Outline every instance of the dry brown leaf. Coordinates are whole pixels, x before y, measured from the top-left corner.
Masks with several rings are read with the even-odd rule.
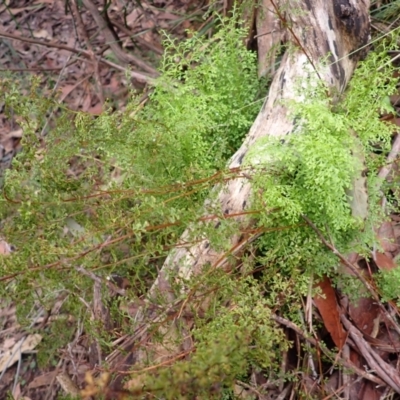
[[[18,361],[23,353],[28,353],[32,351],[40,342],[42,340],[42,336],[38,334],[32,334],[20,340],[14,345],[12,349],[8,350],[1,354],[0,361],[0,372],[11,366]]]
[[[9,337],[11,338],[6,338],[3,342],[0,348],[0,353],[1,353],[11,348],[15,345],[17,339],[14,337]]]
[[[368,297],[364,297],[357,300],[356,304],[352,303],[349,304],[349,314],[355,324],[359,330],[365,334],[371,335],[374,330],[374,321],[381,315],[380,308],[376,303],[374,299]]]
[[[22,392],[21,391],[21,386],[19,382],[15,387],[12,392],[12,396],[13,400],[20,400]]]
[[[335,344],[340,351],[345,343],[347,336],[346,332],[343,327],[340,320],[340,313],[336,298],[335,292],[328,277],[325,277],[318,285],[322,292],[322,296],[318,295],[314,296],[314,302],[320,313],[326,328],[330,334]]]
[[[43,386],[49,386],[53,380],[56,376],[57,371],[50,371],[52,372],[45,373],[41,375],[36,377],[29,383],[28,388],[30,389],[34,389]]]
[[[88,92],[85,97],[83,101],[81,110],[85,112],[87,112],[91,106],[92,98],[92,94],[89,92]]]
[[[357,398],[364,399],[373,400],[377,400],[382,399],[382,395],[384,391],[384,387],[377,387],[377,385],[373,383],[368,381],[364,381],[362,384],[361,390],[357,392]],[[383,398],[386,397],[385,395]]]
[[[81,397],[85,399],[98,394],[104,394],[106,391],[110,381],[111,377],[109,373],[103,372],[98,378],[94,378],[92,374],[88,371],[85,375],[86,387],[82,390],[80,392]]]
[[[238,399],[249,400],[255,399],[254,398],[254,393],[253,393],[249,390],[237,384],[235,384],[233,388],[233,391],[235,395]]]
[[[390,253],[382,253],[377,251],[373,253],[373,258],[376,264],[379,268],[380,270],[384,270],[389,271],[397,267],[397,266]]]
[[[65,84],[67,85],[63,85],[59,90],[59,91],[61,94],[60,98],[59,99],[60,102],[63,102],[67,97],[76,87],[75,83],[74,85],[70,84]]]
[[[103,107],[101,103],[100,102],[95,105],[95,106],[90,107],[85,111],[88,113],[96,116],[101,115],[103,111]]]
[[[130,27],[134,26],[137,21],[142,14],[143,13],[139,8],[135,8],[131,13],[127,15],[126,19],[126,23],[128,27]]]

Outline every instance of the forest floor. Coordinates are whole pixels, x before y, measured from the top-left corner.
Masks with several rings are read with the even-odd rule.
[[[61,105],[73,110],[98,115],[106,109],[123,110],[132,90],[141,93],[147,89],[149,81],[158,75],[157,67],[164,52],[162,42],[166,34],[180,40],[188,36],[187,30],[206,30],[212,18],[204,20],[203,17],[209,6],[206,2],[198,2],[191,0],[162,0],[131,2],[120,0],[110,2],[105,14],[103,1],[87,0],[82,2],[58,0],[13,0],[0,3],[0,79],[10,74],[26,84],[26,95],[29,96],[31,77],[35,76],[39,81],[38,89],[43,96],[53,98]],[[91,368],[89,360],[90,346],[85,337],[77,333],[75,340],[80,350],[79,354],[73,353],[66,348],[59,350],[58,359],[44,367],[38,365],[35,347],[40,339],[40,335],[26,335],[17,322],[15,306],[7,304],[3,301],[0,305],[0,399],[5,399],[8,392],[15,399],[33,399],[49,400],[57,398],[60,393],[75,394],[77,386],[83,388],[85,371]],[[4,104],[0,101],[0,144],[8,155],[21,149],[22,130],[14,116],[6,114]],[[34,324],[41,324],[44,332],[51,323],[42,315],[37,315]],[[73,370],[62,376],[65,365],[73,363]],[[7,244],[0,241],[0,254],[8,252]],[[73,377],[75,384],[71,382],[69,376]]]

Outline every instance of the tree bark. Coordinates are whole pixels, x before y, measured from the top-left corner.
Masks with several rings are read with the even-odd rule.
[[[275,74],[267,97],[243,144],[231,159],[229,168],[233,169],[240,168],[247,152],[259,138],[269,135],[277,137],[291,134],[294,129],[294,121],[289,115],[285,102],[289,100],[302,102],[302,96],[295,89],[301,81],[308,81],[312,79],[321,79],[325,81],[333,96],[344,91],[359,60],[363,58],[367,52],[365,47],[370,37],[369,10],[369,0],[264,0],[262,7],[268,26],[263,26],[262,19],[258,18],[258,29],[264,33],[274,30],[274,35],[268,38],[258,37],[265,53],[284,38],[286,42],[286,51]],[[208,238],[202,238],[190,247],[178,247],[171,251],[148,295],[150,301],[161,295],[172,304],[175,300],[171,288],[177,276],[188,279],[200,273],[203,267],[208,264],[215,268],[221,268],[228,262],[227,253],[213,249]],[[213,189],[218,194],[212,205],[217,204],[223,216],[241,214],[248,209],[252,183],[243,175]],[[146,360],[159,361],[172,355],[178,348],[171,344],[178,336],[178,324],[180,333],[185,330],[189,331],[190,327],[180,315],[179,325],[176,320],[163,327],[163,334],[170,339],[163,349],[158,343],[154,348],[136,352],[129,357],[137,362]],[[240,249],[242,244],[252,237],[244,237],[240,232],[251,225],[251,220],[243,215],[235,218],[238,225],[238,233],[225,239],[231,249],[230,255]],[[132,340],[126,343],[127,347],[146,333],[143,327]],[[144,321],[145,308],[140,308],[137,314],[137,321]],[[182,236],[182,243],[190,237],[191,230],[190,226]],[[272,159],[270,154],[262,154],[263,161]],[[113,353],[109,362],[117,361],[118,357]],[[219,230],[219,223],[214,221],[214,229]],[[324,65],[320,62],[323,58],[328,60]],[[205,209],[211,204],[206,202]],[[131,362],[125,358],[125,363]]]

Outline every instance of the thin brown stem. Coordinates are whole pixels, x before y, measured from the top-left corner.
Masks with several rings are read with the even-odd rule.
[[[309,336],[304,332],[294,323],[282,317],[272,314],[271,317],[274,321],[291,329],[312,345],[320,348],[323,353],[328,357],[332,359],[336,360],[345,367],[350,369],[354,372],[361,377],[369,380],[379,385],[385,385],[385,382],[379,378],[359,368],[350,361],[342,358],[328,349],[322,344],[317,342],[317,340]]]
[[[52,48],[56,48],[64,50],[71,52],[75,54],[82,55],[89,59],[92,57],[89,52],[82,49],[77,49],[61,44],[57,43],[53,41],[42,41],[37,39],[33,39],[27,38],[21,36],[8,33],[0,30],[0,37],[5,37],[25,42]],[[99,56],[99,62],[100,62],[111,67],[129,74],[133,78],[141,82],[150,84],[154,84],[154,78],[143,73],[132,71],[119,65],[109,61]]]
[[[76,0],[72,0],[71,5],[73,12],[75,16],[80,34],[85,42],[88,51],[93,64],[94,74],[97,85],[98,90],[98,94],[101,105],[105,104],[104,103],[103,89],[100,76],[99,69],[99,62],[97,59],[94,51],[88,36],[84,25],[82,19]]]

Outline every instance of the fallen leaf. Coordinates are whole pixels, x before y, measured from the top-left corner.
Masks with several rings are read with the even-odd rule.
[[[393,225],[394,224],[390,221],[384,221],[377,231],[377,238],[379,241],[381,245],[384,252],[393,252],[397,250],[398,246],[396,242],[395,241],[395,235]]]
[[[330,334],[335,344],[340,351],[345,343],[347,336],[347,334],[342,325],[340,319],[340,314],[335,292],[328,277],[324,277],[317,285],[321,290],[322,296],[318,295],[314,296],[314,302],[320,313],[326,328]]]
[[[358,299],[356,303],[351,302],[349,305],[349,314],[358,329],[365,334],[371,335],[374,330],[374,321],[381,315],[380,308],[376,303],[375,300],[369,297],[363,297]]]
[[[6,338],[2,344],[0,348],[0,352],[4,352],[4,351],[9,349],[13,347],[15,345],[16,339],[15,337],[9,337],[11,338]]]
[[[384,387],[379,387],[375,384],[372,382],[365,380],[364,381],[361,388],[356,395],[360,396],[357,398],[362,398],[370,400],[377,400],[382,399],[382,395],[384,391]],[[385,397],[384,395],[383,398]]]
[[[387,254],[389,253],[382,253],[377,251],[373,253],[373,258],[376,264],[380,270],[384,270],[389,271],[397,267],[397,266],[395,262],[392,257]]]
[[[21,398],[21,387],[19,382],[15,387],[12,392],[12,396],[13,400],[20,400]]]
[[[128,27],[130,27],[134,26],[136,22],[142,14],[143,13],[139,8],[135,8],[132,12],[125,17],[126,23]]]
[[[53,371],[51,372],[45,373],[41,375],[36,377],[29,383],[28,388],[30,389],[34,389],[43,386],[49,386],[53,380],[56,376],[57,371]]]
[[[33,334],[21,339],[14,345],[12,349],[6,351],[1,355],[0,362],[0,372],[8,368],[18,361],[23,353],[28,353],[32,351],[40,342],[42,340],[42,336],[38,334]]]
[[[254,398],[254,396],[252,392],[244,387],[237,384],[235,384],[233,388],[233,393],[234,391],[235,398],[246,400],[253,400]]]
[[[88,113],[92,115],[101,115],[103,111],[103,107],[101,103],[98,103],[94,106],[90,107],[85,111]]]

